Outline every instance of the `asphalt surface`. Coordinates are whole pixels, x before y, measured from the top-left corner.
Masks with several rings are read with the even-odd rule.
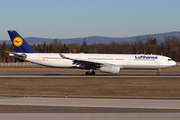
[[[179,120],[180,116],[180,114],[178,113],[0,113],[0,119],[3,120]]]
[[[5,110],[0,110],[0,113],[180,113],[180,109],[161,109],[143,108],[119,108],[101,107],[79,107],[61,106],[39,106],[17,105],[0,105],[0,108],[7,109]],[[23,108],[24,110],[21,109]]]
[[[28,105],[35,106],[54,106],[77,107],[95,107],[112,108],[139,108],[158,109],[180,109],[180,100],[170,100],[146,99],[106,99],[82,98],[57,98],[39,97],[22,97],[18,98],[4,98],[0,99],[0,105],[25,105],[30,106]]]
[[[8,74],[3,74],[5,75],[0,75],[0,78],[180,78],[180,74],[164,74],[160,75],[150,74],[106,74],[88,75],[80,74],[76,75],[72,74],[20,74],[16,75]]]
[[[12,98],[0,97],[0,118],[8,120],[15,119],[19,120],[38,119],[48,120],[50,119],[57,120],[61,119],[74,120],[84,119],[101,120],[101,119],[105,120],[122,119],[180,119],[180,100],[176,100],[146,99],[109,99],[75,98],[52,98],[34,97]],[[22,108],[27,110],[21,110]]]

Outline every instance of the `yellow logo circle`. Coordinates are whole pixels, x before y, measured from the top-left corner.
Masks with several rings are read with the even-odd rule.
[[[15,37],[13,41],[13,43],[16,47],[20,47],[23,43],[23,41],[21,37]]]

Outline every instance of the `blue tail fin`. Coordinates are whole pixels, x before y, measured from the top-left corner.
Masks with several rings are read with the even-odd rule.
[[[8,33],[10,37],[15,50],[17,53],[39,53],[36,51],[32,48],[30,46],[16,31],[8,31]]]

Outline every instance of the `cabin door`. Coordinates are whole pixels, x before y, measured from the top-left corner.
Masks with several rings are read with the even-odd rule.
[[[129,57],[127,57],[127,65],[131,65],[131,58]]]
[[[42,55],[39,55],[38,60],[40,62],[42,62]]]
[[[163,59],[161,57],[159,60],[159,65],[163,65]]]

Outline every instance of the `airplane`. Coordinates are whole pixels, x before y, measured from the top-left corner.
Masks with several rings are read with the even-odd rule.
[[[74,53],[42,53],[38,52],[32,48],[30,46],[16,31],[8,31],[8,33],[11,39],[13,45],[16,52],[13,52],[5,51],[9,53],[9,55],[29,62],[41,65],[50,67],[63,68],[72,68],[85,69],[90,70],[85,73],[87,75],[95,75],[95,70],[99,70],[102,72],[116,74],[120,73],[120,69],[138,69],[157,70],[157,75],[160,75],[160,69],[168,68],[176,65],[176,62],[171,59],[171,58],[164,56],[160,55],[144,54],[94,54]]]

